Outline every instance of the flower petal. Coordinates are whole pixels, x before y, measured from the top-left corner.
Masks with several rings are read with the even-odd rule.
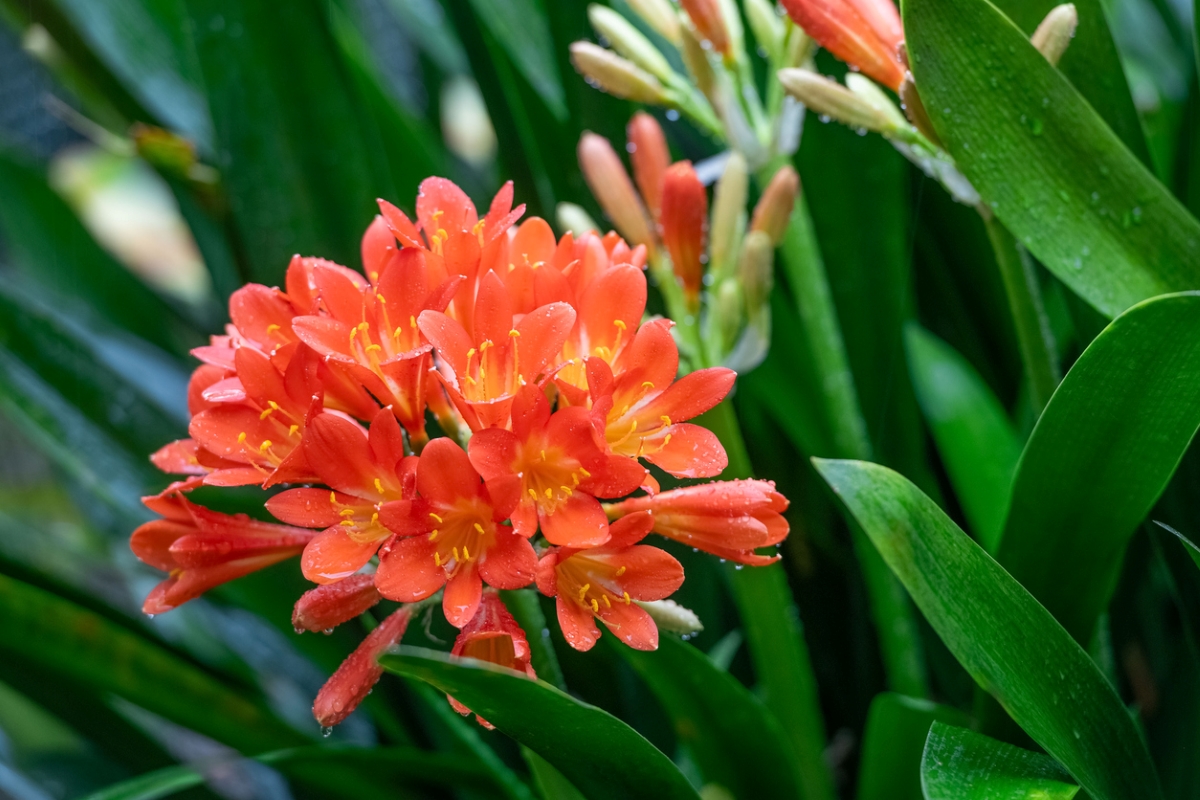
[[[348,535],[339,527],[332,527],[319,534],[307,544],[304,550],[301,561],[301,567],[304,577],[313,583],[326,584],[341,580],[358,572],[375,554],[381,544],[380,540],[357,542]]]
[[[377,588],[385,598],[398,602],[413,602],[431,596],[446,583],[445,570],[437,565],[434,559],[435,545],[422,535],[405,538],[394,539],[381,551],[379,566],[375,579]]]

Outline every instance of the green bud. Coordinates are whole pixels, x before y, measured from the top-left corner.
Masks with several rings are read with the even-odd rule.
[[[775,11],[774,3],[769,0],[744,0],[744,8],[749,26],[758,44],[765,52],[772,63],[778,63],[783,56],[782,47],[786,30],[783,22]]]
[[[589,42],[579,41],[570,45],[571,59],[576,69],[599,88],[617,97],[654,105],[661,105],[669,102],[663,86],[655,77],[630,61],[604,48]]]
[[[745,158],[735,151],[730,154],[721,177],[716,184],[709,233],[709,263],[708,268],[716,280],[720,280],[735,267],[736,256],[746,224],[746,207],[749,177]]]
[[[773,260],[774,246],[769,235],[761,231],[752,231],[745,238],[738,264],[738,277],[744,294],[747,314],[752,317],[756,316],[768,303],[773,284]]]
[[[577,237],[590,231],[599,232],[600,228],[583,207],[572,203],[563,202],[558,204],[556,208],[556,219],[560,231],[573,233]]]
[[[892,129],[897,131],[910,127],[908,122],[901,111],[882,88],[871,79],[860,73],[848,72],[845,78],[846,87],[852,92],[873,107],[890,118]]]
[[[588,5],[588,18],[593,28],[611,44],[612,48],[635,64],[663,81],[670,81],[675,74],[665,56],[643,34],[622,15],[610,8],[596,4]]]
[[[888,135],[897,131],[896,122],[891,116],[839,83],[806,69],[789,68],[779,71],[778,76],[786,91],[814,112],[837,120],[850,127],[880,132]]]

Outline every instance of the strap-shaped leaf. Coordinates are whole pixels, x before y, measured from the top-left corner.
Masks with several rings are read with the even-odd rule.
[[[813,460],[816,467],[857,520],[952,653],[982,687],[991,692],[1025,731],[1070,772],[1095,800],[1162,800],[1161,789],[1145,744],[1120,698],[1088,655],[1037,601],[949,519],[933,502],[899,474],[878,465],[852,461]]]
[[[921,762],[930,726],[938,721],[964,725],[968,723],[966,715],[955,708],[890,692],[877,694],[871,703],[864,731],[856,800],[922,800]]]
[[[938,132],[958,164],[1005,226],[1047,267],[1096,308],[1111,317],[1142,300],[1161,294],[1200,288],[1200,225],[1127,148],[1065,77],[1049,65],[1018,28],[986,0],[907,0],[904,5],[905,27],[918,87]]]
[[[996,559],[1053,614],[1078,641],[1086,644],[1114,589],[1127,542],[1165,488],[1200,424],[1200,293],[1184,293],[1154,299],[1138,305],[1114,320],[1092,343],[1072,367],[1039,420],[1021,458],[1013,485],[1012,502]]]
[[[1081,789],[1060,765],[1049,757],[1010,745],[960,727],[934,721],[930,730],[921,765],[921,777],[926,800],[1071,800]]]
[[[550,685],[516,672],[471,659],[453,659],[444,653],[403,646],[380,660],[385,669],[402,676],[419,679],[454,697],[502,731],[548,761],[591,800],[607,800],[611,798],[645,798],[649,800],[697,799],[697,794],[675,765],[637,732],[607,712],[577,700]]]
[[[1158,525],[1173,535],[1178,539],[1185,550],[1198,567],[1200,567],[1200,546],[1197,545],[1177,530],[1161,522],[1157,522]]]

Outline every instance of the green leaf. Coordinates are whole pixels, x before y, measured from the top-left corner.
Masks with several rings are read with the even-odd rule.
[[[526,81],[535,89],[553,115],[561,121],[567,117],[563,86],[558,71],[553,44],[546,15],[536,0],[470,0],[471,7],[479,19],[513,62]]]
[[[526,747],[522,746],[521,752],[530,768],[531,776],[539,796],[544,800],[582,800],[583,796],[560,772],[538,754]]]
[[[1162,800],[1161,790],[1144,741],[1116,692],[1088,655],[1042,606],[909,481],[887,468],[865,462],[814,460],[815,466],[858,521],[951,652],[982,687],[994,695],[1017,723],[1068,770],[1095,800]]]
[[[457,756],[403,747],[366,749],[361,747],[324,745],[285,749],[255,756],[254,760],[272,767],[288,777],[301,781],[304,788],[321,790],[323,796],[361,797],[363,791],[376,792],[381,796],[394,796],[394,786],[448,787],[462,789],[494,790],[495,786],[481,767]],[[224,762],[209,762],[200,769],[190,766],[177,766],[163,769],[125,781],[89,795],[79,800],[155,800],[204,783],[206,777]]]
[[[244,752],[302,743],[305,737],[282,724],[260,706],[232,692],[212,676],[136,632],[52,594],[0,574],[0,615],[6,622],[0,629],[0,649],[45,668],[49,679],[63,680],[103,693],[115,694],[138,706]]]
[[[1153,167],[1139,115],[1132,96],[1118,50],[1108,23],[1106,10],[1101,0],[1074,0],[1078,16],[1078,24],[1067,50],[1060,59],[1058,68],[1133,154],[1148,168]],[[1007,15],[1026,34],[1031,35],[1048,12],[1058,5],[1057,0],[997,0],[996,7]]]
[[[729,674],[718,669],[703,652],[672,637],[663,636],[656,652],[641,652],[619,644],[611,645],[649,686],[671,719],[678,743],[688,747],[706,783],[721,785],[735,797],[803,798],[795,764],[786,745],[786,735],[776,718],[761,701]]]
[[[1180,532],[1168,525],[1160,521],[1155,523],[1177,537],[1192,560],[1200,567],[1200,546],[1198,546]]]
[[[904,11],[912,64],[925,105],[949,151],[999,219],[1049,269],[1096,308],[1111,317],[1151,296],[1200,287],[1200,225],[1132,154],[1060,72],[1051,67],[1017,27],[985,0],[906,0]]]
[[[934,722],[929,734],[921,766],[921,776],[926,800],[1071,800],[1081,789],[1060,765],[1047,756],[1018,748],[960,727]]]
[[[930,725],[937,721],[965,725],[968,721],[966,715],[952,707],[885,691],[872,700],[864,730],[858,780],[857,800],[922,800],[921,761]]]
[[[401,646],[394,654],[383,656],[380,661],[386,669],[399,675],[422,680],[453,696],[501,730],[551,763],[588,798],[599,800],[606,798],[692,798],[698,797],[676,766],[633,729],[603,710],[577,700],[545,683],[474,659],[454,659],[443,653]]]
[[[1113,593],[1128,540],[1164,490],[1200,424],[1200,293],[1187,293],[1152,299],[1131,309],[1112,322],[1076,361],[1038,422],[1023,454],[1013,483],[1012,502],[996,559],[1058,619],[1079,642],[1089,643],[1098,618]]]
[[[1012,480],[1021,451],[1021,444],[1000,402],[968,361],[943,341],[914,323],[905,330],[910,375],[919,402],[963,511],[978,539],[989,552],[994,552],[1000,540],[1009,503]]]

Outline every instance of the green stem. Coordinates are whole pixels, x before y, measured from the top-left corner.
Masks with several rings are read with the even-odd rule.
[[[797,198],[779,254],[794,297],[803,333],[802,345],[808,348],[821,381],[818,391],[832,439],[832,457],[870,461],[872,452],[837,314],[803,193]],[[862,568],[889,685],[895,691],[920,698],[929,695],[915,612],[906,593],[862,531],[851,522],[853,543]],[[758,175],[764,187],[785,159],[779,156]]]
[[[1032,261],[1010,232],[994,216],[989,209],[980,207],[980,211],[999,266],[1018,340],[1021,357],[1035,412],[1040,413],[1048,403],[1061,379],[1054,340],[1045,311],[1036,272]]]
[[[795,756],[805,800],[833,800],[835,796],[831,775],[823,756],[826,738],[818,697],[817,685],[800,620],[782,566],[777,565],[728,571],[728,578],[743,624],[748,645],[765,703],[776,715],[788,734]],[[731,401],[725,400],[701,419],[722,441],[729,457],[729,465],[722,478],[750,478],[752,469]]]

